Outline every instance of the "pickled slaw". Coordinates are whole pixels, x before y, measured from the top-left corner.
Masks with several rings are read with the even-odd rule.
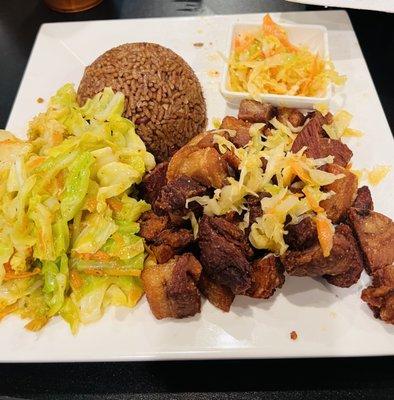
[[[340,86],[345,83],[347,77],[339,75],[331,61],[325,60],[318,54],[314,54],[306,46],[296,46],[290,42],[284,28],[274,22],[268,13],[263,18],[262,28],[257,32],[248,32],[237,35],[234,39],[232,52],[228,63],[229,77],[229,89],[238,92],[247,92],[258,101],[258,95],[262,93],[285,95],[316,97],[324,96],[330,82]]]

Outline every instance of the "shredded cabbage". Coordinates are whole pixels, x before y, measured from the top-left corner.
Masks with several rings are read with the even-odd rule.
[[[330,60],[325,60],[317,54],[313,54],[307,47],[295,46],[289,42],[286,31],[274,22],[268,14],[264,17],[262,27],[258,31],[239,34],[235,37],[229,63],[229,89],[235,91],[249,92],[252,97],[258,99],[260,93],[281,94],[303,96],[324,96],[328,85],[331,82],[337,85],[345,84],[346,78],[337,73],[333,64]]]
[[[143,142],[135,132],[133,123],[122,117],[124,106],[124,95],[107,88],[81,107],[77,104],[75,90],[71,84],[66,84],[51,98],[47,111],[34,118],[30,123],[27,141],[22,141],[6,131],[0,131],[0,319],[12,312],[30,320],[26,326],[30,330],[40,330],[54,315],[61,315],[70,325],[72,331],[76,333],[80,324],[98,320],[109,305],[134,306],[143,293],[139,276],[143,266],[145,256],[143,240],[138,236],[139,225],[136,221],[143,212],[151,209],[148,204],[130,197],[132,189],[155,164],[153,156],[147,152]]]
[[[250,139],[248,144],[242,148],[237,148],[218,131],[214,135],[214,140],[218,145],[219,151],[223,154],[227,151],[231,151],[240,159],[239,172],[239,178],[228,177],[226,186],[215,190],[213,196],[198,196],[187,199],[187,204],[193,201],[198,203],[204,207],[204,213],[208,215],[223,215],[233,210],[241,214],[246,211],[243,220],[240,224],[240,228],[244,230],[249,226],[249,216],[244,198],[248,195],[256,196],[263,192],[269,193],[272,197],[264,197],[261,201],[263,216],[259,218],[251,225],[249,240],[255,248],[269,250],[277,254],[283,254],[287,248],[284,238],[286,234],[285,224],[289,222],[295,225],[307,216],[319,216],[319,221],[323,221],[324,211],[318,204],[334,194],[320,189],[344,176],[326,172],[318,168],[335,160],[332,156],[319,159],[307,158],[303,149],[296,153],[292,153],[290,149],[296,136],[295,129],[285,125],[275,118],[270,121],[272,126],[269,137],[264,137],[261,132],[264,124],[253,124],[249,129]],[[262,159],[266,159],[266,165],[263,171]]]

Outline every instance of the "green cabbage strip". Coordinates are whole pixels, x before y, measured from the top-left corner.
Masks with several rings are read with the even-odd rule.
[[[137,221],[141,214],[150,209],[149,205],[130,196],[135,185],[140,183],[145,173],[154,167],[155,161],[135,131],[133,123],[122,117],[124,106],[124,95],[107,87],[82,107],[77,104],[75,88],[67,83],[51,98],[48,109],[30,122],[27,141],[21,141],[8,132],[0,131],[0,319],[13,312],[28,320],[27,329],[39,330],[54,316],[59,315],[68,322],[73,333],[77,332],[80,324],[95,321],[101,317],[108,305],[134,307],[143,292],[139,274],[143,267],[145,255],[143,240],[138,236],[139,228]]]

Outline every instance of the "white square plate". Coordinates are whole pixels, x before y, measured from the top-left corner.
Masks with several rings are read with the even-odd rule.
[[[370,310],[360,299],[360,291],[370,282],[366,275],[350,289],[339,289],[322,281],[305,278],[287,277],[284,287],[272,299],[259,301],[241,296],[236,298],[230,313],[225,314],[204,301],[201,314],[190,319],[156,321],[152,315],[145,298],[133,309],[111,309],[101,321],[81,328],[77,336],[72,336],[67,325],[59,318],[54,319],[40,333],[30,333],[23,329],[24,322],[15,317],[6,318],[0,325],[0,361],[77,361],[187,359],[294,357],[321,356],[394,355],[394,327],[374,319]],[[8,123],[7,128],[21,136],[25,134],[27,121],[45,108],[45,104],[38,104],[36,98],[41,97],[47,100],[56,89],[68,81],[78,84],[85,66],[107,49],[126,42],[151,41],[169,47],[181,55],[193,67],[202,83],[207,101],[209,121],[237,111],[228,108],[219,90],[223,61],[218,52],[224,53],[228,32],[233,23],[260,23],[262,15],[232,15],[183,18],[127,20],[46,24],[41,27]],[[353,160],[356,168],[369,168],[378,164],[390,164],[394,153],[393,139],[354,32],[346,13],[340,11],[275,14],[274,19],[286,23],[318,24],[327,27],[330,54],[338,69],[349,77],[346,88],[332,99],[332,110],[344,107],[354,115],[353,127],[366,133],[362,138],[348,140],[355,154]],[[392,217],[394,213],[393,173],[373,190],[376,209]],[[299,334],[296,341],[290,340],[290,333],[293,329]],[[193,43],[203,43],[203,47],[194,46]]]

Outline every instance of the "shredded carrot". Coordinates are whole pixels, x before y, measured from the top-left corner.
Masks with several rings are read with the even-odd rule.
[[[241,51],[245,49],[253,42],[253,38],[251,34],[246,33],[244,34],[240,34],[234,38],[234,48],[238,50],[239,51]]]
[[[133,289],[135,290],[131,290],[128,294],[128,298],[130,306],[131,305],[135,305],[139,300],[143,294],[143,289],[139,290]]]
[[[17,310],[18,308],[17,302],[13,304],[9,305],[4,308],[5,309],[0,310],[0,321],[5,317],[10,314],[11,314]]]
[[[13,269],[12,269],[10,261],[7,262],[3,264],[6,274],[7,273],[13,273]]]
[[[314,219],[315,221],[318,235],[318,239],[323,252],[324,257],[329,257],[333,244],[333,237],[334,233],[333,226],[330,220],[322,214],[321,214]]]
[[[40,156],[39,157],[35,157],[34,159],[28,161],[26,164],[28,170],[32,170],[38,167],[43,164],[46,159],[46,157]]]
[[[46,317],[37,317],[32,320],[27,324],[25,326],[26,329],[31,331],[36,332],[40,330],[47,324],[48,320],[48,318]]]
[[[52,135],[53,146],[55,146],[61,143],[63,139],[63,134],[60,132],[54,132]]]
[[[123,237],[119,234],[118,233],[114,233],[113,236],[113,238],[117,246],[121,247],[124,246],[124,241]]]
[[[309,88],[309,87],[317,75],[319,74],[320,70],[318,67],[319,57],[319,56],[320,55],[316,54],[313,61],[311,69],[310,75],[306,81],[304,82],[303,83],[300,88],[301,93],[307,93],[307,91]]]
[[[100,251],[98,251],[94,253],[75,253],[75,256],[80,259],[87,261],[93,260],[98,261],[104,261],[102,262],[110,261],[111,257],[111,256],[104,252],[99,250]]]
[[[294,161],[292,161],[290,165],[295,174],[303,181],[306,183],[307,183],[311,184],[312,182],[310,178],[308,173],[300,166],[300,164]]]
[[[16,279],[21,279],[30,277],[38,274],[42,271],[38,268],[36,268],[32,271],[28,272],[17,273],[17,274],[13,272],[6,273],[4,277],[4,281],[6,281]]]
[[[65,183],[65,176],[63,172],[64,171],[60,171],[56,176],[55,181],[56,187],[58,192],[61,192],[63,190]]]
[[[90,212],[94,212],[97,207],[97,199],[92,197],[86,199],[85,206]]]
[[[285,168],[283,171],[283,186],[286,187],[290,186],[295,176],[295,174],[293,169],[292,167],[290,168]]]
[[[73,270],[71,270],[70,275],[70,283],[72,288],[75,289],[79,289],[82,287],[83,283],[83,281],[80,275],[77,271]]]
[[[122,202],[119,200],[115,198],[110,198],[106,200],[110,208],[114,211],[118,211],[118,212],[122,210],[123,206]]]
[[[304,187],[302,190],[305,195],[306,199],[313,211],[317,212],[315,213],[320,213],[324,212],[324,210],[319,204],[312,194],[308,189],[308,187]]]
[[[105,269],[89,268],[83,271],[83,272],[88,275],[99,276],[137,276],[137,277],[141,275],[141,270],[129,269],[131,270],[119,269],[116,268],[112,269]]]
[[[287,47],[290,51],[295,49],[293,45],[288,40],[286,31],[280,26],[274,22],[269,14],[266,14],[263,19],[263,23],[262,28],[264,34],[266,35],[270,35],[274,36],[281,42],[283,46]]]

